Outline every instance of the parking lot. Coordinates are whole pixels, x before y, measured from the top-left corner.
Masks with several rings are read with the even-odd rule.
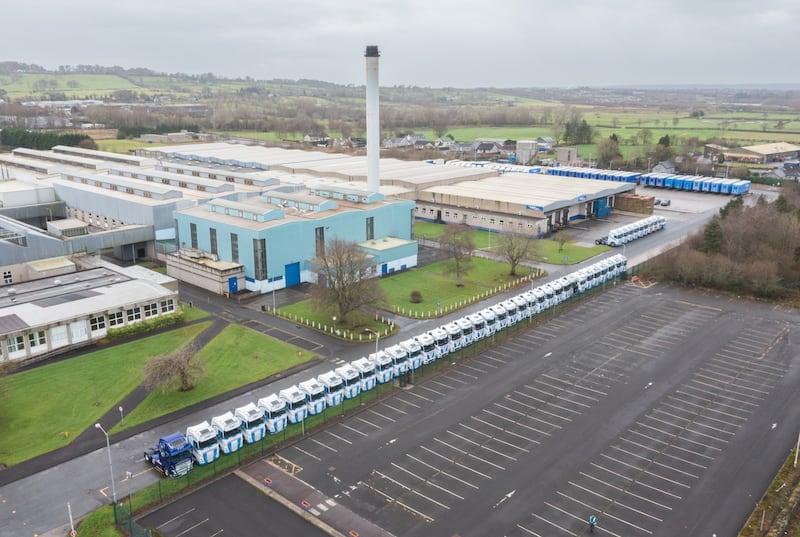
[[[763,484],[739,483],[740,476],[719,477],[721,468],[740,465],[748,457],[746,438],[757,438],[755,414],[783,408],[791,391],[790,366],[797,355],[790,344],[795,318],[790,314],[660,287],[622,284],[608,292],[511,339],[480,352],[462,362],[281,451],[273,460],[259,462],[257,473],[262,476],[267,463],[277,472],[291,467],[291,473],[335,502],[396,535],[579,535],[587,530],[586,517],[595,513],[600,520],[598,531],[610,535],[673,535],[690,520],[696,525],[713,524],[719,535],[733,534],[748,515],[753,502],[745,495],[735,513],[709,513],[709,506],[696,500],[707,488],[730,497],[738,482],[738,493],[761,493]],[[760,446],[778,455],[785,454],[785,445]],[[337,525],[334,514],[317,512],[328,524]],[[765,467],[761,475],[770,476],[774,469]]]

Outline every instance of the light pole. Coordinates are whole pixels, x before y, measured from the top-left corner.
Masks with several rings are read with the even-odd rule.
[[[375,354],[377,358],[378,350],[380,333],[374,330],[369,328],[365,328],[365,332],[366,331],[375,335],[376,336],[375,349]]]
[[[336,322],[337,318],[334,314],[334,316],[332,316],[333,326],[333,330],[335,336],[336,333]]]
[[[120,413],[121,419],[121,423],[125,424],[124,423],[124,416],[123,407],[121,406],[119,406],[118,409]]]
[[[95,423],[95,428],[101,430],[105,436],[106,439],[109,467],[111,481],[112,497],[113,504],[116,506],[116,495],[113,470],[111,453],[109,435],[101,425],[100,423]]]
[[[273,313],[274,315],[276,309],[275,294],[275,279],[273,275],[272,284],[272,299]]]

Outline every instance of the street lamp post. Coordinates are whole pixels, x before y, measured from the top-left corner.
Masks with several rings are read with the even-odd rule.
[[[101,425],[100,423],[95,423],[95,428],[101,430],[105,436],[106,440],[109,465],[110,476],[111,480],[112,500],[114,505],[116,506],[116,492],[115,487],[111,453],[109,435]]]
[[[125,424],[124,423],[124,414],[123,407],[121,406],[119,406],[118,409],[120,413],[121,419],[121,423]]]
[[[376,336],[375,347],[375,354],[377,358],[378,350],[380,333],[379,332],[369,328],[364,329],[370,333],[374,334]]]

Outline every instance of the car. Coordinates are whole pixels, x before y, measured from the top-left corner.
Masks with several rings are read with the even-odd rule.
[[[655,199],[654,204],[656,206],[658,206],[662,204],[662,201],[659,199]]]
[[[667,199],[661,201],[661,205],[662,207],[666,207],[671,205],[671,200]]]

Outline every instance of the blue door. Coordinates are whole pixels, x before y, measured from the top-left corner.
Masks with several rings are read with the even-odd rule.
[[[388,264],[384,263],[381,267],[381,271],[382,275],[386,275],[388,271]]]
[[[299,262],[290,264],[286,264],[285,267],[286,287],[291,287],[300,284],[300,266]]]
[[[238,292],[238,281],[237,277],[229,277],[228,282],[229,292],[233,294]]]

